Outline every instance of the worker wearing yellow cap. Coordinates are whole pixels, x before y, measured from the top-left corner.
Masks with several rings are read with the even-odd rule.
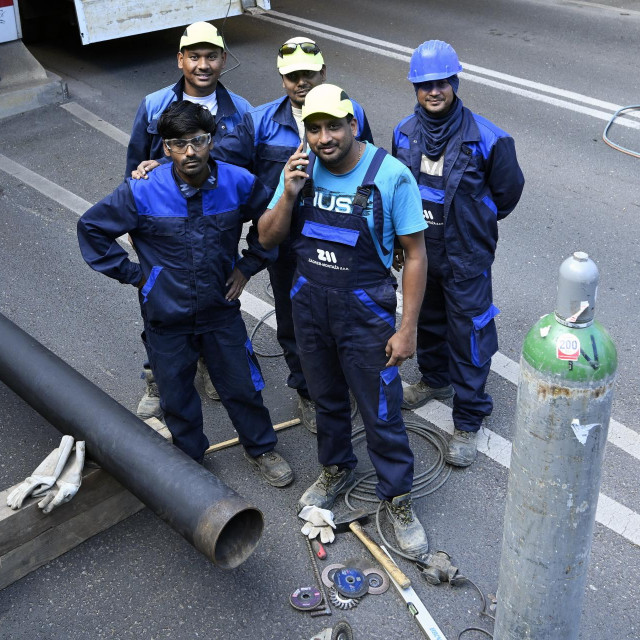
[[[428,552],[427,534],[413,511],[411,496],[414,461],[401,413],[402,387],[397,367],[415,352],[417,319],[425,287],[427,261],[424,242],[424,223],[419,188],[409,169],[384,150],[358,140],[353,103],[342,88],[325,83],[310,90],[301,111],[310,152],[305,154],[302,144],[288,160],[275,193],[258,226],[260,246],[268,250],[291,234],[297,265],[291,293],[294,326],[301,363],[316,410],[318,458],[323,468],[317,481],[307,489],[299,500],[299,508],[311,505],[330,510],[337,498],[356,483],[356,459],[351,440],[350,389],[356,398],[366,431],[367,449],[378,477],[376,492],[393,527],[401,551],[417,558]],[[406,254],[403,276],[403,312],[401,326],[396,330],[396,282],[390,271],[396,238]]]
[[[244,167],[253,173],[268,187],[275,190],[285,163],[304,138],[304,124],[302,120],[302,110],[306,97],[311,90],[325,82],[327,72],[322,52],[315,41],[305,36],[297,36],[289,39],[280,46],[276,58],[276,65],[286,95],[249,111],[232,133],[215,145],[211,153],[214,158]],[[316,431],[315,409],[301,365],[294,330],[289,292],[295,271],[295,258],[287,236],[280,245],[277,260],[268,269],[272,287],[277,324],[277,338],[282,348],[289,369],[288,386],[296,390],[298,395],[298,414],[306,428],[312,432]],[[358,140],[373,142],[371,131],[363,108],[353,100],[355,135]]]
[[[213,136],[214,144],[235,127],[251,106],[247,100],[229,91],[218,81],[226,62],[226,54],[224,42],[216,27],[206,22],[197,22],[186,27],[180,39],[176,62],[183,75],[178,82],[146,96],[142,101],[136,114],[127,153],[125,177],[129,177],[141,161],[164,158],[162,139],[157,130],[158,120],[167,107],[175,102],[185,100],[205,106],[214,117],[216,128]],[[147,361],[143,367],[142,376],[146,383],[145,392],[138,405],[137,414],[142,420],[154,417],[161,419],[163,415],[153,373]],[[200,361],[198,371],[203,377],[204,390],[209,397],[216,400],[220,398],[211,381],[204,362]],[[234,275],[245,282],[255,271],[248,272],[241,278],[237,270]]]

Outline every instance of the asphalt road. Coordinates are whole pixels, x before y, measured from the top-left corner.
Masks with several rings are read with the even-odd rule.
[[[613,412],[619,439],[608,444],[601,491],[620,507],[608,523],[596,525],[581,624],[580,640],[608,637],[631,640],[640,637],[640,610],[635,593],[640,572],[640,455],[638,341],[635,323],[640,314],[637,243],[640,213],[639,160],[606,147],[600,135],[615,106],[638,104],[640,1],[616,0],[600,3],[543,0],[453,1],[416,0],[297,3],[290,0],[273,0],[270,15],[229,19],[224,26],[226,41],[240,65],[223,76],[226,86],[258,105],[282,94],[274,63],[277,47],[291,35],[308,34],[320,42],[331,80],[364,105],[377,143],[390,149],[392,127],[413,109],[414,95],[406,77],[410,50],[429,37],[446,40],[454,45],[465,67],[459,94],[465,105],[512,133],[527,182],[521,204],[500,226],[501,239],[493,271],[501,350],[487,384],[496,406],[485,427],[492,443],[511,441],[516,395],[514,372],[525,334],[541,315],[554,309],[558,265],[574,250],[586,250],[598,264],[601,275],[596,318],[610,331],[620,354]],[[343,616],[353,625],[356,639],[419,638],[421,634],[395,592],[366,597],[352,612],[314,619],[289,607],[289,593],[314,581],[294,509],[298,497],[317,474],[314,438],[296,426],[281,433],[278,448],[292,463],[297,481],[282,491],[264,485],[235,448],[212,455],[205,465],[265,512],[266,530],[256,553],[235,572],[220,572],[147,509],[104,532],[0,592],[0,635],[1,639],[168,638],[174,639],[251,637],[263,640],[304,640]],[[140,323],[134,291],[91,271],[81,259],[74,234],[81,203],[42,194],[34,181],[39,175],[91,204],[109,193],[123,178],[124,146],[76,113],[55,105],[0,121],[0,311],[132,411],[142,393]],[[141,97],[178,79],[174,53],[181,30],[171,30],[82,47],[72,31],[29,46],[45,67],[68,80],[71,101],[127,135]],[[504,503],[508,474],[504,461],[489,445],[470,469],[454,471],[442,489],[417,503],[417,510],[430,535],[432,549],[448,550],[457,566],[487,594],[496,592]],[[0,383],[0,487],[5,488],[26,477],[58,442],[60,434]],[[399,560],[446,637],[452,640],[466,626],[492,627],[478,615],[479,600],[472,588],[429,587],[411,566]],[[262,359],[266,402],[275,423],[294,417],[296,401],[287,386],[283,359]],[[205,400],[206,432],[213,443],[233,436],[225,410]],[[346,536],[329,548],[331,562],[368,559],[366,550]],[[630,116],[610,134],[629,148],[640,149],[640,119]],[[436,404],[411,417],[447,429],[447,410]],[[265,352],[277,348],[273,327],[262,327],[255,342]],[[263,273],[248,283],[249,294],[269,303]],[[419,471],[435,454],[422,440],[414,437]],[[245,321],[252,329],[258,314],[254,298],[247,297]],[[414,383],[418,374],[414,360],[403,367],[403,379]],[[369,467],[365,448],[359,446],[360,472]],[[35,173],[17,178],[14,163]],[[464,640],[486,637],[472,631]]]

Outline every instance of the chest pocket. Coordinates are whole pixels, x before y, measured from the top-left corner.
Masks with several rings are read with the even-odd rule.
[[[144,218],[145,222],[144,227],[145,232],[157,236],[183,236],[186,232],[186,227],[187,219],[183,217],[168,217],[146,216]]]
[[[258,147],[257,152],[257,156],[261,159],[266,161],[285,164],[290,157],[295,151],[297,147],[281,146],[276,146],[263,144]]]
[[[241,223],[240,214],[238,210],[224,212],[211,216],[216,228],[221,231],[227,231],[231,229],[236,229]]]

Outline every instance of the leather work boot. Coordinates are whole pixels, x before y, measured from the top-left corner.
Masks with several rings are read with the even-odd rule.
[[[299,395],[298,398],[298,409],[297,413],[304,427],[313,434],[317,434],[316,411],[316,404],[311,400]]]
[[[303,494],[298,503],[299,510],[306,506],[314,505],[323,509],[331,509],[335,501],[340,494],[344,494],[356,481],[356,474],[354,469],[347,469],[339,470],[336,464],[328,467],[323,467],[321,474],[318,478]]]
[[[136,412],[137,417],[144,421],[153,417],[159,420],[163,420],[163,411],[160,405],[160,398],[158,388],[152,370],[148,367],[144,367],[142,377],[145,381],[146,385],[145,391],[138,405]]]
[[[413,510],[411,495],[408,494],[395,497],[390,501],[385,501],[384,506],[394,531],[400,550],[409,555],[414,556],[421,556],[427,553],[428,549],[428,541],[426,533],[422,525]]]
[[[256,457],[250,456],[245,449],[244,456],[249,462],[259,470],[266,482],[275,487],[283,487],[289,484],[293,481],[293,472],[290,466],[282,456],[273,450],[264,453]]]
[[[463,431],[455,428],[444,457],[446,462],[452,465],[460,467],[466,467],[470,465],[475,461],[477,454],[477,438],[478,432]]]
[[[451,398],[454,394],[454,390],[452,386],[448,385],[444,387],[437,388],[433,388],[428,385],[422,380],[403,389],[403,401],[401,405],[403,409],[409,409],[413,410],[422,406],[432,399],[444,399]]]
[[[210,399],[219,401],[220,397],[212,382],[204,360],[201,356],[198,361],[197,370],[202,377],[203,378],[204,390],[206,394]]]

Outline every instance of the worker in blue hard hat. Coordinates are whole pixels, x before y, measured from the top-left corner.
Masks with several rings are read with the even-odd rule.
[[[500,310],[493,304],[491,272],[498,236],[498,221],[506,217],[516,206],[523,190],[524,178],[518,163],[513,139],[490,121],[464,107],[458,95],[460,64],[455,50],[447,43],[437,40],[423,42],[413,53],[408,76],[418,99],[413,114],[402,120],[393,131],[392,154],[411,169],[421,192],[424,218],[428,224],[425,234],[428,262],[427,285],[418,323],[417,356],[421,379],[404,390],[403,408],[414,409],[433,399],[453,398],[454,432],[445,455],[446,462],[461,467],[470,465],[477,456],[477,435],[483,419],[491,413],[494,403],[485,388],[492,357],[498,349],[497,332],[494,319]],[[397,254],[398,265],[402,265],[402,256]]]

